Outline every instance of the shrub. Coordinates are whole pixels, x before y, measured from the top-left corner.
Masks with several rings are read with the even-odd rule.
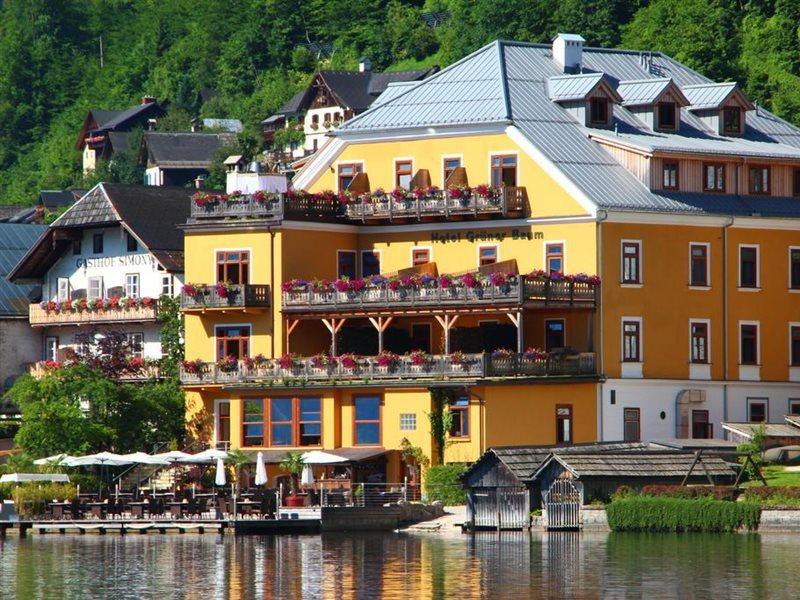
[[[760,506],[752,502],[730,502],[706,498],[690,499],[644,496],[637,496],[614,501],[606,508],[609,525],[613,531],[681,532],[688,531],[701,532],[732,532],[744,527],[751,531],[757,528],[760,516]]]
[[[439,465],[428,468],[425,473],[425,494],[428,502],[439,501],[448,506],[457,505],[461,505],[466,503],[466,492],[463,487],[460,478],[466,469],[465,465],[459,464],[450,464],[448,465]]]
[[[800,507],[800,486],[761,486],[748,488],[744,491],[743,496],[745,500],[757,503],[763,507],[778,508],[796,508]]]
[[[15,508],[20,517],[27,519],[43,515],[48,502],[55,500],[73,500],[77,494],[76,487],[72,484],[64,484],[56,483],[44,484],[34,483],[18,485],[13,492]]]
[[[670,485],[647,485],[642,487],[641,491],[641,495],[688,499],[703,498],[712,498],[718,500],[724,500],[731,501],[736,500],[737,492],[733,486],[692,486]]]
[[[636,495],[636,491],[629,486],[625,485],[620,485],[615,491],[612,495],[612,501],[616,500],[620,500],[628,497]]]

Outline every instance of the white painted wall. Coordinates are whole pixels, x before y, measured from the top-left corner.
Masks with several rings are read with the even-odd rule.
[[[242,172],[232,171],[227,173],[226,180],[226,193],[231,193],[235,191],[240,191],[246,194],[250,194],[256,191],[264,191],[272,193],[285,193],[287,189],[287,181],[285,175],[270,173],[271,174],[262,173]]]
[[[58,337],[58,344],[60,349],[70,348],[75,349],[80,345],[79,336],[90,331],[101,335],[106,332],[131,333],[143,333],[143,343],[142,350],[144,358],[157,359],[162,357],[160,338],[160,324],[155,322],[95,324],[91,328],[86,326],[53,326],[44,328],[40,354],[37,360],[46,359],[46,345],[47,338]]]
[[[316,139],[317,148],[321,147],[325,140],[327,131],[335,129],[333,126],[326,128],[324,124],[326,120],[324,116],[331,115],[331,121],[344,120],[344,109],[337,106],[328,106],[330,107],[309,109],[304,118],[304,129],[305,139],[304,148],[310,151],[314,149],[314,142]],[[313,130],[312,125],[315,115],[318,120],[318,128]]]

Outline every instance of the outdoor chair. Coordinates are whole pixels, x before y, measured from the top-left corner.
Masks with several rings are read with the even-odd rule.
[[[228,512],[227,504],[224,498],[218,496],[216,501],[217,507],[217,512],[216,519],[223,519]]]
[[[197,501],[196,499],[194,512],[198,517],[202,517],[206,513],[208,509],[208,504],[206,498],[201,498]]]

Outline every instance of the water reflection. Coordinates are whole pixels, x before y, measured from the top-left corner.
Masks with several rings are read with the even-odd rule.
[[[0,548],[0,598],[160,598],[209,598],[228,600],[291,598],[310,599],[435,598],[642,598],[797,598],[791,582],[799,536],[760,535],[548,534],[504,533],[457,537],[420,537],[386,534],[222,538],[211,535],[36,537],[25,540],[8,539]]]

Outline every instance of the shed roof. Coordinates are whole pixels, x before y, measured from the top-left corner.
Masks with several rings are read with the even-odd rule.
[[[628,452],[554,453],[542,464],[536,475],[545,469],[552,461],[557,461],[577,478],[594,477],[623,477],[670,478],[685,477],[697,457],[694,453],[665,451],[644,451],[642,452]],[[735,472],[724,460],[717,456],[702,455],[693,471],[693,475],[703,475],[707,472],[712,476],[735,476]]]
[[[604,73],[585,73],[583,74],[574,74],[562,75],[551,77],[547,80],[547,86],[550,99],[557,102],[562,101],[584,100],[604,79]]]
[[[767,437],[789,437],[800,438],[800,427],[793,425],[790,421],[786,423],[744,423],[722,422],[723,429],[750,439],[759,429],[763,428],[764,432]]]

